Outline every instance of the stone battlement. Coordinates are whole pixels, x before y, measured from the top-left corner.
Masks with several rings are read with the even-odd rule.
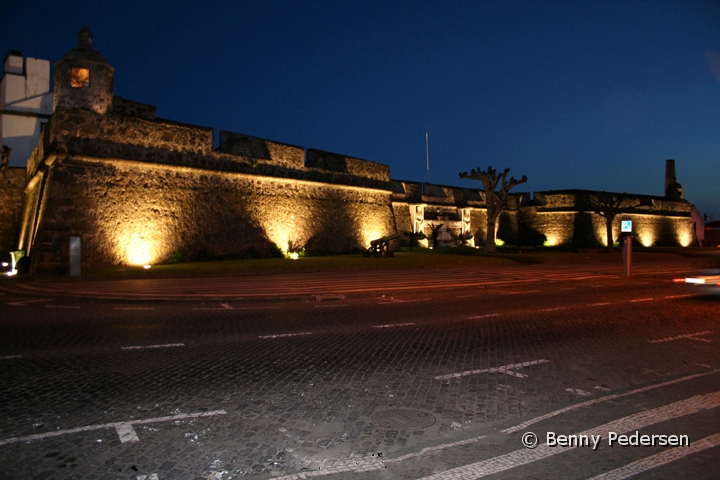
[[[378,163],[312,149],[307,149],[307,163],[304,148],[225,131],[220,131],[220,148],[213,150],[213,129],[154,118],[154,107],[123,100],[117,109],[105,115],[87,110],[58,107],[42,135],[39,148],[28,163],[28,178],[35,174],[38,167],[47,157],[45,151],[57,156],[81,156],[98,158],[136,161],[225,172],[242,173],[389,190],[390,172],[389,167]]]

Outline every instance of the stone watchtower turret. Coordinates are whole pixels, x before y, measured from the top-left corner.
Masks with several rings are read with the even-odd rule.
[[[114,69],[99,52],[92,47],[92,33],[85,25],[78,33],[78,46],[64,55],[62,59],[55,63],[54,78],[54,108],[63,107],[90,110],[104,115],[111,108],[113,101],[113,89]]]

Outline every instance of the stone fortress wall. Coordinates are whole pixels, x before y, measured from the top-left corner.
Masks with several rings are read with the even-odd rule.
[[[67,272],[69,237],[81,237],[83,267],[163,263],[179,253],[188,260],[208,257],[231,258],[305,249],[309,253],[357,251],[368,247],[371,240],[399,232],[423,232],[428,238],[421,243],[430,247],[431,227],[440,225],[439,245],[482,245],[486,236],[485,193],[478,189],[391,180],[389,167],[378,163],[220,130],[218,148],[214,148],[214,130],[158,118],[154,107],[112,95],[113,70],[91,46],[92,35],[84,28],[78,35],[80,45],[55,64],[55,110],[27,164],[25,175],[12,174],[25,186],[23,213],[19,215],[16,184],[13,202],[2,200],[3,218],[13,218],[9,236],[16,235],[18,248],[29,252],[35,272]],[[500,221],[499,238],[511,243],[540,243],[586,247],[602,246],[605,242],[605,221],[588,209],[588,199],[597,192],[571,190],[512,194]],[[694,240],[689,204],[686,200],[634,195],[639,205],[631,212],[616,219],[616,231],[621,219],[633,219],[641,244],[690,245]],[[80,69],[85,82],[76,87],[72,76]]]
[[[68,237],[81,236],[83,247],[83,265],[92,266],[157,263],[166,261],[174,251],[191,260],[203,252],[230,259],[248,254],[266,254],[276,247],[286,252],[304,248],[309,252],[340,252],[363,248],[373,239],[396,232],[390,197],[388,166],[311,149],[305,162],[305,149],[222,131],[219,150],[213,151],[212,129],[130,116],[113,112],[105,116],[88,110],[57,108],[28,167],[29,185],[20,244],[31,246],[33,263],[40,271],[52,271],[66,263]]]
[[[23,194],[25,186],[25,170],[21,168],[15,168],[4,166],[0,168],[0,259],[3,261],[8,261],[10,251],[15,250],[17,241],[19,234],[21,215],[24,196]]]

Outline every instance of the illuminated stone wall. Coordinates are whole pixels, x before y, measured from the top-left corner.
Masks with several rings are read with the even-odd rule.
[[[486,236],[487,215],[483,202],[483,193],[477,189],[446,186],[416,182],[392,180],[391,184],[393,205],[398,231],[406,232],[415,230],[412,211],[417,205],[422,207],[423,220],[420,229],[426,236],[431,237],[430,224],[451,222],[453,234],[457,235],[461,233],[462,209],[468,209],[470,216],[469,232],[473,234],[473,239],[468,243],[478,245],[484,243]],[[512,224],[514,220],[514,211],[509,216],[508,224]],[[419,243],[423,246],[428,246],[430,242],[426,240]]]
[[[547,237],[547,245],[564,245],[580,247],[590,247],[607,246],[606,220],[599,215],[590,211],[587,198],[599,192],[579,190],[552,192],[535,192],[533,200],[523,199],[524,204],[520,209],[520,226],[542,233]],[[620,234],[621,220],[632,220],[635,239],[644,246],[688,246],[696,243],[693,221],[691,215],[691,204],[683,200],[676,201],[661,197],[627,194],[628,199],[637,205],[627,213],[618,215],[613,222],[613,236],[616,241]]]
[[[12,250],[17,249],[17,241],[20,229],[23,198],[23,192],[25,185],[25,170],[21,168],[10,168],[6,167],[0,169],[0,257],[4,258]]]
[[[28,166],[31,179],[25,206],[21,243],[32,245],[33,266],[39,272],[61,272],[66,264],[68,237],[81,236],[83,243],[83,263],[86,267],[166,262],[174,251],[191,260],[200,256],[231,258],[268,253],[276,246],[285,252],[303,249],[310,253],[346,252],[368,247],[371,240],[396,233],[389,186],[389,167],[348,157],[339,157],[346,168],[333,170],[326,165],[304,166],[304,149],[259,139],[244,141],[242,135],[225,132],[219,151],[212,151],[212,130],[159,120],[99,114],[82,110],[58,108]],[[315,155],[334,155],[316,151]]]

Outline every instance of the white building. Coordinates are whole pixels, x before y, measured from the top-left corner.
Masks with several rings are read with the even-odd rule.
[[[50,87],[50,61],[33,58],[23,59],[22,53],[12,49],[4,58],[4,71],[0,84],[0,144],[11,149],[9,160],[10,165],[24,167],[33,150],[37,146],[40,133],[53,111],[53,93]]]

